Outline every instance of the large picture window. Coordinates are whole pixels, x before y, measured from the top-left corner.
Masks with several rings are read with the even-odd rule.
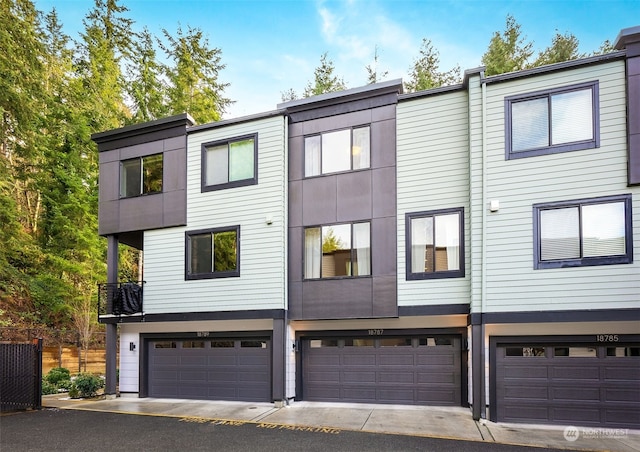
[[[162,192],[163,182],[163,154],[155,154],[148,156],[140,157],[132,159],[128,159],[121,162],[120,183],[120,197],[124,198]]]
[[[224,141],[202,144],[202,192],[222,189],[257,184],[257,135],[250,135]]]
[[[217,278],[239,276],[239,242],[240,230],[239,226],[227,228],[220,228],[188,232],[186,234],[186,279],[198,279]]]
[[[339,224],[306,228],[304,240],[304,279],[368,276],[371,274],[371,235],[369,222]]]
[[[619,196],[533,205],[534,221],[534,268],[538,269],[613,264],[632,263],[631,195]]]
[[[305,137],[305,177],[317,176],[317,175],[369,168],[370,164],[370,126],[360,127],[329,132]]]
[[[463,208],[427,212],[411,213],[406,214],[406,280],[464,277],[464,238],[463,233],[464,229]]]
[[[547,154],[594,148],[599,146],[599,98],[597,81],[564,88],[509,97],[505,98],[505,115],[506,159],[512,159]]]

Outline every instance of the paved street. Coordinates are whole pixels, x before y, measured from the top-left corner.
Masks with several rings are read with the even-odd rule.
[[[242,451],[422,451],[506,451],[550,451],[554,449],[505,445],[493,443],[451,440],[415,436],[366,433],[319,427],[304,427],[282,424],[239,421],[213,421],[202,418],[163,417],[148,415],[137,415],[51,408],[38,411],[12,413],[0,417],[0,450],[16,452],[29,451],[199,451],[207,450]]]

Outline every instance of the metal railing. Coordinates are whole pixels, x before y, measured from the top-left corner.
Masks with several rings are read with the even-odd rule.
[[[140,283],[132,282],[118,282],[116,283],[106,283],[98,284],[98,317],[111,316],[128,316],[143,312],[143,288],[144,282]]]

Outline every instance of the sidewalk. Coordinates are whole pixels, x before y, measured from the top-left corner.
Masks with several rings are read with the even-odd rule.
[[[279,426],[331,429],[420,436],[575,450],[593,450],[629,452],[640,452],[640,431],[587,428],[566,431],[564,427],[517,424],[498,424],[483,420],[475,422],[467,408],[457,407],[439,407],[302,402],[296,402],[282,408],[277,408],[270,403],[231,402],[123,397],[112,399],[71,400],[65,395],[43,396],[43,406],[47,408],[71,409],[186,418],[193,418],[199,421],[252,423]],[[569,440],[565,439],[565,432]]]

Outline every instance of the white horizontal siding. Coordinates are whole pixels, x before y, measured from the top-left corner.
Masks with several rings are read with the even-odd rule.
[[[284,309],[285,302],[286,158],[285,122],[282,115],[194,133],[188,136],[187,179],[187,227],[175,228],[145,232],[145,270],[144,313],[189,312],[263,309]],[[201,193],[201,144],[254,133],[258,133],[258,184],[248,186]],[[232,226],[240,225],[240,277],[185,281],[185,231]],[[266,225],[267,216],[272,220],[272,225]]]
[[[469,303],[469,276],[462,278],[406,281],[405,213],[463,207],[465,211],[465,231],[469,231],[469,210],[468,119],[467,92],[461,91],[399,103],[397,109],[397,206],[398,228],[397,232],[398,256],[398,306],[405,306]],[[469,266],[469,252],[465,246],[465,266]],[[465,233],[466,243],[469,235]]]
[[[533,204],[632,193],[633,198],[635,250],[640,248],[640,188],[627,186],[627,160],[624,61],[614,62],[488,85],[486,110],[487,114],[486,142],[487,146],[486,202],[495,199],[500,201],[500,212],[487,214],[486,235],[486,297],[483,310],[487,312],[638,307],[640,301],[640,264],[540,270],[533,270]],[[599,82],[600,148],[510,160],[505,160],[504,121],[504,97],[585,82],[595,80]]]

